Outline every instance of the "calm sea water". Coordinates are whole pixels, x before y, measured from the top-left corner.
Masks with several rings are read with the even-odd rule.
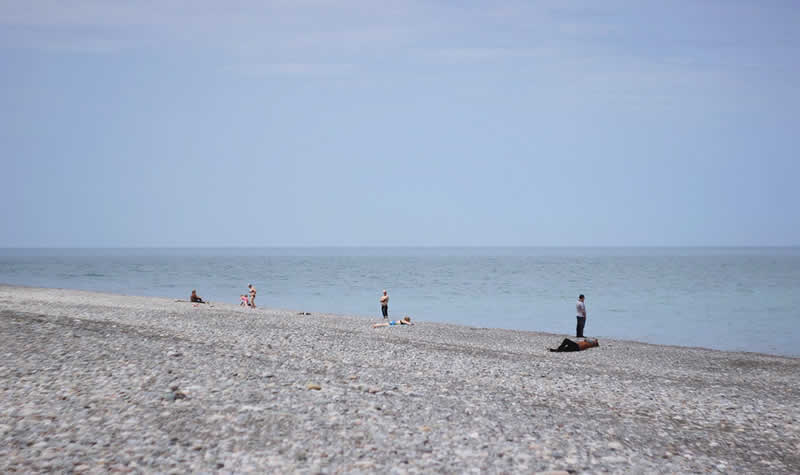
[[[193,287],[206,299],[237,304],[248,283],[257,286],[259,306],[307,311],[380,316],[379,299],[382,288],[390,293],[390,316],[410,315],[419,320],[460,323],[466,325],[575,334],[575,297],[585,293],[588,314],[586,336],[623,338],[656,343],[800,356],[800,248],[275,248],[239,249],[0,249],[0,283],[93,290],[135,295],[187,298]]]

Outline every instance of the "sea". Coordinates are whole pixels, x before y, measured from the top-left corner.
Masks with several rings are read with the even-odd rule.
[[[0,283],[40,287],[78,289],[133,295],[187,299],[193,288],[206,300],[237,304],[251,282],[258,290],[257,303],[260,307],[364,316],[380,318],[379,297],[385,288],[390,295],[389,317],[411,316],[418,322],[446,322],[471,326],[547,332],[554,333],[554,346],[575,332],[575,304],[579,294],[585,294],[587,311],[586,336],[632,340],[653,343],[800,357],[800,247],[764,248],[701,248],[433,247],[409,248],[310,247],[306,248],[258,248],[0,249]]]

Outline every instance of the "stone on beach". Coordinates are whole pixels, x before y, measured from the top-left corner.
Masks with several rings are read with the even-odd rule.
[[[193,308],[166,298],[150,298],[0,285],[0,472],[113,472],[333,472],[684,473],[800,473],[800,359],[612,341],[586,352],[558,356],[546,350],[564,335],[466,327],[420,321],[406,332],[372,332],[370,318],[319,314],[295,318],[295,311],[259,310],[221,304],[198,320]]]

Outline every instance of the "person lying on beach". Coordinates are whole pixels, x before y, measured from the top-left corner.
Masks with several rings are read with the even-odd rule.
[[[240,297],[240,306],[250,306],[250,304],[247,295],[243,294],[241,294]]]
[[[399,325],[412,325],[410,316],[405,316],[402,320],[377,323],[373,325],[373,328],[392,326]]]
[[[575,342],[567,338],[566,337],[558,348],[550,348],[549,351],[554,352],[567,352],[582,351],[591,348],[600,346],[597,339],[588,338],[584,340]]]
[[[197,295],[196,290],[193,289],[191,293],[190,300],[190,302],[195,303],[206,303]]]

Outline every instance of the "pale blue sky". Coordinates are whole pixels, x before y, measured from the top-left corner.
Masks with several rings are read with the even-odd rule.
[[[563,1],[525,2],[308,0],[212,2],[208,1],[0,0],[0,220],[0,246],[62,246],[497,245],[800,245],[797,187],[800,117],[800,6],[791,1]]]

